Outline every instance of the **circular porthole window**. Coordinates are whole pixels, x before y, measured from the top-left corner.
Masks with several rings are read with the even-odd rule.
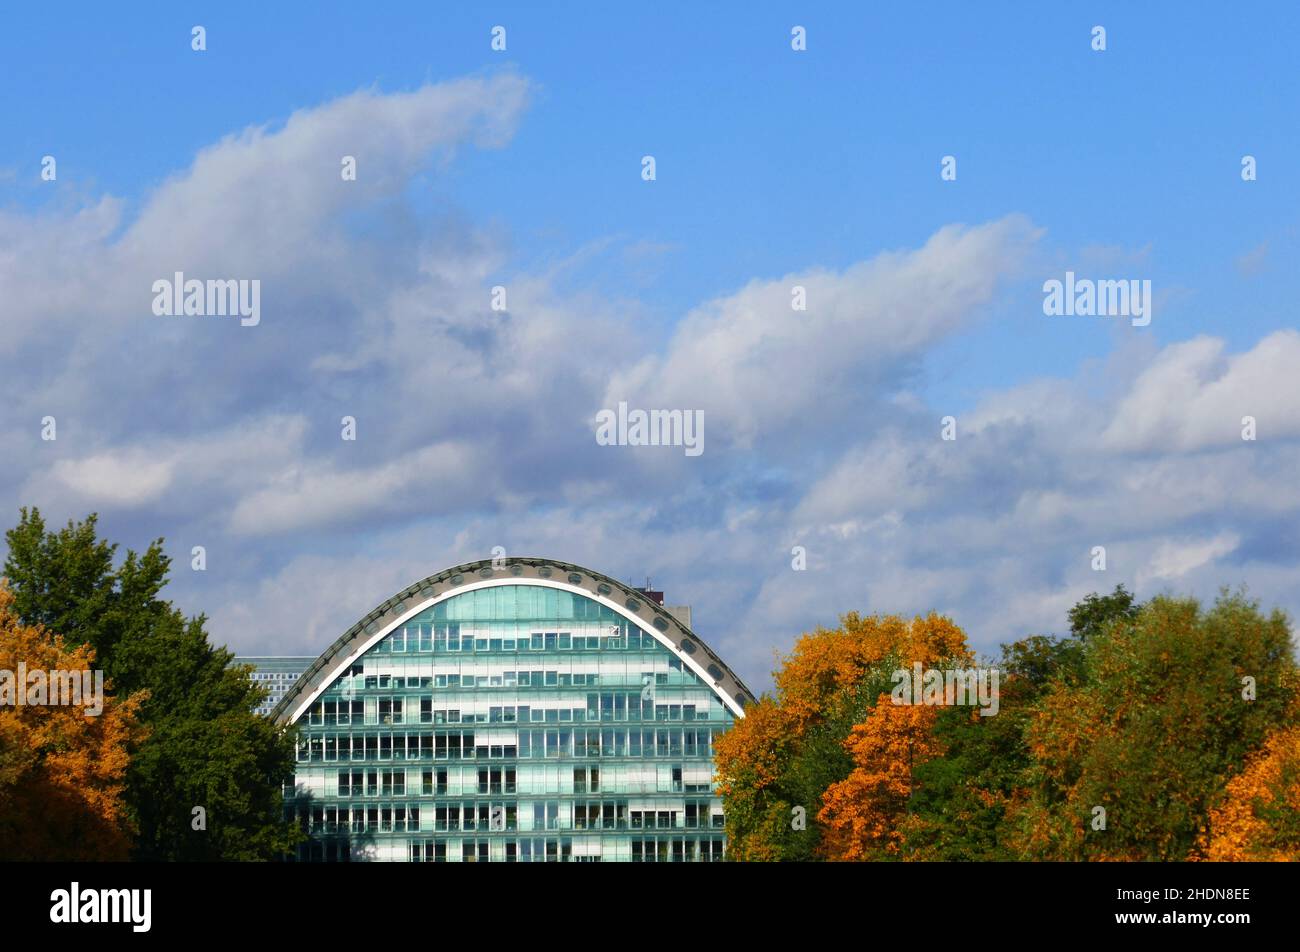
[[[598,593],[602,595],[607,596],[612,593],[612,588],[608,584],[600,583],[597,587]]]
[[[680,646],[687,654],[694,654],[696,650],[695,644],[689,639],[683,639]]]
[[[551,578],[553,573],[551,567],[543,566],[538,569],[538,577],[547,578]]]
[[[450,581],[452,585],[459,585],[463,583],[464,579],[463,575],[459,574],[456,574],[451,577]]]
[[[723,677],[723,673],[716,665],[710,664],[706,669],[708,674],[716,681],[720,681]]]
[[[516,577],[522,575],[523,570],[522,566],[516,564],[511,566],[511,574]]]
[[[569,573],[567,577],[568,582],[574,585],[580,585],[582,581],[582,576],[577,573]]]
[[[634,598],[628,598],[625,603],[625,605],[631,612],[638,612],[641,606],[639,601]]]
[[[487,579],[492,578],[494,574],[494,570],[490,567],[485,567],[478,572],[480,578]]]
[[[666,631],[670,627],[667,621],[661,617],[654,617],[653,624],[660,632]]]

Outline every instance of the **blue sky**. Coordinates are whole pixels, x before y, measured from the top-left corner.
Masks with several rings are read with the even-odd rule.
[[[0,56],[8,67],[0,161],[1,436],[21,451],[0,468],[4,511],[36,501],[58,520],[100,510],[107,530],[131,546],[163,534],[178,552],[177,597],[241,650],[314,651],[402,584],[500,544],[659,584],[696,605],[697,627],[757,686],[796,634],[845,610],[950,611],[982,648],[1033,630],[1059,630],[1073,598],[1113,584],[1205,594],[1245,581],[1267,602],[1296,610],[1295,385],[1297,142],[1293,4],[1260,4],[1227,13],[1207,5],[758,4],[599,9],[591,5],[239,4],[7,11]],[[264,281],[268,316],[259,328],[160,323],[138,304],[139,283],[199,264]],[[712,441],[701,465],[584,445],[583,420],[618,398],[703,407]],[[1153,324],[1043,316],[1041,283],[1070,269],[1092,277],[1151,279],[1157,300]],[[766,310],[795,274],[820,283],[831,327],[791,333],[794,316]],[[360,155],[357,198],[338,199],[327,141]],[[496,283],[512,290],[510,326],[493,325],[472,303]],[[931,432],[942,414],[956,414],[971,447],[944,457]],[[306,620],[276,608],[314,579],[332,589]],[[1227,422],[1260,406],[1260,445],[1226,443]],[[450,96],[473,104],[464,128],[430,130]],[[337,417],[353,411],[363,423],[357,454],[337,445]],[[1110,540],[1119,560],[1101,577],[1077,553]],[[203,576],[179,559],[197,539],[215,553]],[[301,141],[287,124],[298,113],[327,130]],[[37,438],[46,411],[62,419],[56,445]],[[806,543],[813,569],[791,573],[789,548]],[[970,226],[965,245],[931,244],[952,225]],[[385,165],[392,149],[416,139],[419,153]],[[58,158],[57,182],[39,180],[44,154]],[[957,157],[957,181],[939,180],[941,156]],[[790,50],[792,25],[807,27],[808,51]],[[489,49],[493,25],[507,27],[507,52]],[[189,49],[193,24],[207,28],[207,51]],[[656,156],[657,181],[640,180],[643,154]],[[1244,154],[1257,157],[1258,181],[1241,181]],[[369,192],[368,170],[383,166],[393,178]],[[1107,50],[1090,49],[1093,25],[1106,26]],[[338,106],[361,90],[370,106],[354,112]],[[377,506],[348,485],[392,497]]]

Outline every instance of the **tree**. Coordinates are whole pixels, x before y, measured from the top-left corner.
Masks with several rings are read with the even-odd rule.
[[[136,718],[142,695],[121,699],[105,695],[97,715],[93,705],[16,704],[11,696],[0,709],[0,858],[7,860],[77,861],[126,859],[129,852],[133,830],[124,792],[130,749],[146,732]],[[13,609],[14,595],[0,582],[0,671],[15,675],[21,661],[28,672],[94,672],[95,655],[88,645],[72,648],[40,627],[23,624]],[[14,689],[26,691],[26,684],[14,684]]]
[[[716,771],[726,817],[730,856],[743,860],[806,860],[827,855],[821,840],[832,814],[822,815],[824,793],[856,770],[852,732],[877,706],[878,695],[889,692],[894,671],[918,661],[926,665],[966,663],[969,659],[964,633],[948,619],[933,614],[908,621],[896,616],[862,616],[849,612],[836,630],[819,629],[801,637],[774,675],[776,691],[751,705],[744,716],[715,745]]]
[[[1300,861],[1300,725],[1276,730],[1241,772],[1228,783],[1224,799],[1211,810],[1208,827],[1201,841],[1204,858],[1213,861]]]
[[[1296,696],[1295,664],[1291,652],[1289,622],[1280,611],[1266,616],[1244,595],[1223,593],[1207,612],[1193,599],[1158,598],[1085,634],[1082,675],[1077,681],[1056,680],[1040,698],[1026,735],[1035,762],[1031,775],[1033,795],[1017,818],[1019,847],[1028,858],[1061,859],[1182,860],[1195,853],[1199,835],[1228,782],[1274,727],[1286,723]],[[1258,694],[1247,697],[1245,678],[1253,678]]]
[[[250,680],[247,668],[232,667],[233,653],[209,644],[203,615],[189,618],[160,596],[171,565],[158,539],[141,556],[130,550],[115,569],[116,546],[98,539],[95,515],[55,532],[47,531],[38,509],[23,510],[18,526],[6,533],[9,549],[4,569],[14,588],[14,608],[24,622],[62,626],[69,643],[82,642],[98,652],[105,671],[120,692],[147,691],[138,712],[151,731],[132,759],[126,775],[126,801],[138,832],[131,855],[146,860],[239,860],[276,858],[290,849],[300,835],[282,814],[282,783],[293,772],[293,737],[254,712],[266,692]],[[206,829],[195,829],[195,807],[206,812]]]
[[[1089,594],[1070,611],[1071,634],[1063,638],[1032,635],[1001,648],[998,714],[984,717],[971,707],[898,705],[888,697],[890,672],[920,660],[927,668],[960,667],[971,662],[961,631],[945,619],[844,616],[842,627],[803,636],[775,674],[776,692],[761,699],[717,744],[718,778],[726,809],[731,856],[738,859],[1075,860],[1300,859],[1300,684],[1287,617],[1279,611],[1266,615],[1244,594],[1223,593],[1208,610],[1192,599],[1162,597],[1141,605],[1121,585],[1110,595]],[[804,829],[792,827],[791,813],[810,803],[818,805]]]
[[[901,854],[912,795],[916,787],[915,773],[917,766],[943,753],[943,747],[933,734],[939,708],[935,706],[893,704],[889,694],[881,693],[868,719],[854,727],[845,745],[852,755],[854,768],[844,780],[832,784],[825,790],[817,820],[826,826],[822,849],[828,860],[851,861],[892,858]]]
[[[169,561],[163,552],[161,539],[152,542],[142,557],[130,550],[119,568],[113,566],[117,547],[97,537],[97,515],[49,532],[38,509],[22,509],[19,524],[5,534],[9,549],[3,569],[14,595],[14,610],[27,624],[40,625],[63,636],[71,644],[89,644],[119,689],[128,692],[144,687],[149,680],[147,654],[154,627],[175,611],[170,604],[157,598],[167,579]]]
[[[1103,632],[1109,624],[1119,621],[1130,621],[1136,617],[1141,606],[1135,603],[1133,594],[1127,591],[1123,584],[1119,584],[1113,593],[1106,595],[1091,593],[1069,610],[1068,616],[1072,635],[1083,642]]]
[[[1003,647],[999,663],[998,714],[986,717],[966,707],[939,708],[931,734],[944,754],[918,762],[914,769],[915,788],[901,846],[903,858],[915,860],[964,861],[1008,861],[1020,858],[1008,831],[1008,818],[1015,815],[1029,795],[1029,774],[1034,762],[1024,738],[1034,715],[1036,702],[1050,685],[1061,679],[1076,680],[1080,672],[1082,657],[1078,639],[1033,635]]]
[[[793,807],[781,792],[780,783],[793,753],[794,739],[788,724],[788,716],[771,696],[763,696],[746,708],[745,717],[715,741],[715,756],[720,792],[723,798],[730,859],[738,861],[775,861],[785,858],[789,848],[786,833],[790,828]]]

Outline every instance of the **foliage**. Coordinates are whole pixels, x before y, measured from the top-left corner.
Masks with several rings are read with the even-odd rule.
[[[1202,839],[1204,858],[1214,861],[1300,861],[1300,725],[1276,730],[1250,761],[1245,769],[1228,783],[1224,800],[1211,810],[1208,828]]]
[[[117,547],[99,539],[95,517],[48,532],[38,510],[23,510],[19,525],[7,533],[9,548],[4,570],[13,587],[15,612],[28,624],[38,623],[94,650],[118,691],[142,694],[138,714],[151,731],[132,758],[126,774],[126,799],[137,833],[131,855],[145,860],[239,860],[276,858],[292,847],[299,834],[282,816],[281,785],[293,770],[293,739],[254,711],[266,693],[251,681],[246,668],[232,667],[233,653],[208,642],[204,616],[189,618],[160,596],[171,564],[158,539],[141,556],[129,551],[119,567],[113,567]],[[196,829],[195,807],[206,810],[206,829]]]
[[[839,861],[890,858],[899,855],[904,841],[903,822],[908,815],[915,786],[914,772],[919,765],[943,753],[943,748],[934,735],[934,725],[939,709],[934,706],[893,704],[888,694],[882,693],[866,721],[854,726],[845,745],[852,754],[853,769],[845,779],[828,786],[817,818],[826,828],[822,850],[827,859]]]
[[[136,717],[143,695],[120,700],[107,695],[107,687],[99,714],[87,714],[87,706],[5,704],[0,710],[0,859],[58,861],[118,860],[127,858],[133,831],[124,795],[130,748],[145,734]],[[23,662],[27,671],[64,672],[94,671],[95,655],[89,646],[70,647],[38,626],[23,624],[14,611],[14,595],[0,582],[0,670],[16,673]]]
[[[1019,857],[1007,840],[1005,822],[1028,796],[1027,777],[1033,762],[1023,738],[1036,701],[1053,681],[1077,676],[1080,660],[1077,641],[1035,635],[1003,647],[999,665],[998,714],[984,717],[976,710],[960,707],[938,708],[933,735],[944,753],[916,766],[915,789],[901,851],[906,859],[1008,861]]]
[[[1122,617],[1089,636],[1083,647],[1084,676],[1078,683],[1056,682],[1044,693],[1025,736],[1036,762],[1032,774],[1033,795],[1019,818],[1020,848],[1029,859],[1181,860],[1195,853],[1198,835],[1227,783],[1275,725],[1284,724],[1295,697],[1295,664],[1291,655],[1289,625],[1280,611],[1265,617],[1245,595],[1224,593],[1207,612],[1192,599],[1156,598],[1131,617]],[[1255,677],[1259,696],[1251,701],[1243,696],[1243,677]],[[1105,810],[1105,829],[1093,828],[1097,806]]]
[[[1134,596],[1120,583],[1112,594],[1106,595],[1091,593],[1069,610],[1068,617],[1072,635],[1082,642],[1103,632],[1110,624],[1121,621],[1133,621],[1141,607],[1134,602]]]
[[[823,846],[822,838],[835,811],[822,817],[823,796],[834,784],[848,779],[854,770],[870,770],[870,764],[857,764],[850,732],[877,708],[877,697],[890,689],[892,672],[913,664],[965,663],[970,658],[963,633],[947,619],[933,614],[908,621],[895,616],[863,616],[849,612],[836,630],[819,629],[801,638],[775,675],[776,695],[762,697],[715,745],[717,778],[723,798],[732,858],[743,860],[803,860],[839,852],[840,846]]]
[[[1225,592],[1207,609],[1192,599],[1161,597],[1140,605],[1121,585],[1108,595],[1089,594],[1069,612],[1070,635],[1060,638],[1034,634],[1001,648],[998,714],[983,717],[975,707],[896,705],[888,697],[890,672],[919,660],[929,668],[971,664],[963,635],[947,619],[844,616],[841,627],[805,634],[775,674],[776,692],[761,699],[719,742],[717,764],[733,858],[757,860],[1143,860],[1300,858],[1300,689],[1288,620],[1280,611],[1266,615],[1245,594]],[[792,812],[811,804],[806,830],[792,823]]]

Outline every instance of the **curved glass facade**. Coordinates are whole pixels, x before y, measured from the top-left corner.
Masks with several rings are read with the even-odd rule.
[[[722,805],[712,788],[712,739],[729,728],[734,718],[717,694],[648,631],[591,597],[523,582],[475,589],[451,596],[408,619],[358,657],[300,715],[296,777],[286,803],[311,835],[298,859],[323,861],[718,861],[724,857]]]

